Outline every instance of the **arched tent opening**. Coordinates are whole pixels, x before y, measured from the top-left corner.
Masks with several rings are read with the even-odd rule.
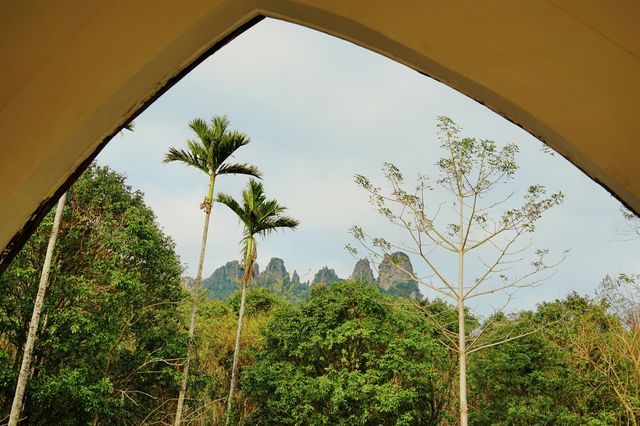
[[[436,79],[481,102],[546,142],[635,211],[640,211],[640,184],[636,164],[639,131],[635,122],[640,91],[640,7],[632,1],[612,6],[596,2],[558,1],[537,1],[519,4],[503,1],[480,5],[410,2],[392,6],[358,0],[325,2],[264,0],[248,1],[194,1],[156,3],[152,2],[28,3],[10,2],[1,6],[0,52],[6,64],[0,88],[0,127],[3,137],[0,171],[0,226],[1,268],[5,266],[55,200],[98,153],[107,140],[199,62],[266,15],[304,25],[371,49]]]
[[[235,31],[234,33],[230,33],[227,38],[220,41],[215,45],[208,48],[209,50],[199,56],[195,61],[190,63],[184,68],[180,71],[180,73],[171,80],[167,80],[164,85],[164,86],[159,89],[151,96],[145,99],[144,103],[135,111],[132,111],[132,114],[135,115],[137,114],[148,106],[150,102],[162,92],[169,88],[173,83],[175,81],[177,81],[178,77],[182,76],[183,75],[199,61],[204,57],[209,54],[210,51],[217,51],[220,46],[221,46],[231,38],[232,38],[236,35]],[[84,162],[92,160],[90,159],[96,156],[99,151],[101,151],[102,147],[106,142],[101,142],[100,144],[93,148],[91,149],[93,149],[86,158],[82,158],[78,161],[80,161]],[[597,208],[595,208],[596,213],[592,212],[591,218],[592,222],[591,223],[592,225],[598,221],[599,220],[605,222],[606,220],[605,214],[594,220],[594,216],[598,217],[598,211],[602,212],[602,210],[597,210]],[[371,158],[375,158],[375,154],[378,154],[378,158],[380,158],[380,153],[384,151],[381,149],[377,149],[375,148],[375,144],[370,142],[370,146],[378,152],[373,152],[369,151],[369,153],[366,157],[369,159]],[[462,208],[463,210],[465,204],[462,200],[462,195],[460,195],[460,200],[457,206],[461,206],[459,211],[460,221],[460,229],[462,229],[463,215]],[[605,194],[601,194],[606,196],[602,197],[599,197],[595,196],[594,197],[592,193],[591,195],[587,195],[586,199],[587,198],[588,198],[590,202],[597,203],[598,198],[599,199],[605,198],[609,199],[606,201],[612,201]],[[459,279],[460,287],[458,291],[459,291],[461,295],[464,291],[464,289],[462,286],[463,273],[462,272],[462,266],[459,266]],[[558,229],[553,237],[554,237],[554,240],[559,241],[567,241],[566,237],[565,236],[564,240],[561,233],[562,231]],[[416,148],[418,149],[413,150],[411,150],[417,153],[423,152],[423,146],[425,150],[427,150],[434,147],[431,144],[427,145],[423,145]],[[353,213],[353,209],[351,207],[351,200],[347,202],[342,203],[342,207],[347,211],[350,213]],[[576,215],[574,210],[574,216],[578,216],[579,216],[578,220],[575,221],[578,222],[582,221],[583,217],[583,211],[589,210],[589,206],[587,209],[580,209],[577,213],[577,215]],[[310,145],[314,142],[318,142],[317,138],[313,139],[309,138],[308,140],[304,137],[300,139],[305,141],[306,144]],[[382,268],[379,268],[379,273],[380,273],[377,280],[378,286],[381,286],[382,280],[383,271]],[[409,70],[408,70],[403,67],[399,66],[398,66],[397,62],[392,64],[397,67],[402,68],[404,71],[409,72],[414,76],[419,77],[419,74],[413,73],[410,68]],[[302,173],[299,168],[296,173],[291,173],[291,176],[297,176],[295,177],[301,176],[305,176],[306,171],[303,170]],[[464,374],[460,373],[460,379],[461,383],[460,385],[460,389],[466,389],[466,385],[462,383],[463,377],[466,377],[466,373]],[[518,109],[512,105],[511,106],[512,110],[510,111],[515,115],[511,116],[512,120],[516,120],[513,117],[517,116]],[[80,256],[76,257],[78,253],[84,251],[82,250],[73,250],[75,251],[71,251],[73,259],[78,259],[79,257]],[[324,281],[316,281],[316,280],[315,276],[314,279],[312,283],[309,283],[305,284],[307,289],[310,289],[313,283],[321,283]],[[297,200],[293,202],[294,205],[297,201],[298,202],[302,204],[312,204],[312,202],[310,203],[308,199],[304,200]],[[584,226],[583,224],[582,228],[585,229],[589,229],[592,233],[594,229],[598,228],[598,226]],[[486,102],[486,99],[483,101],[479,95],[478,97],[478,92],[473,92],[472,90],[468,91],[477,98],[475,99],[480,99],[481,101]],[[464,250],[464,243],[462,243],[461,247],[463,247],[458,250],[459,257],[462,258]],[[460,352],[460,359],[462,359],[462,354],[466,354],[463,343],[460,343],[460,347],[462,348]],[[71,183],[69,182],[73,179],[71,178],[70,178],[61,186],[59,190],[63,189]],[[119,153],[123,157],[128,155],[132,153],[130,152],[132,151],[124,150]],[[390,158],[395,156],[395,153],[387,153],[387,156],[381,161],[386,162],[388,157]],[[84,166],[82,164],[77,168],[75,169],[74,173],[81,173]],[[314,96],[311,96],[310,99],[322,99],[325,94],[324,93],[319,96],[318,95]],[[125,303],[127,303],[130,296],[127,292],[122,294],[124,297]],[[438,65],[431,64],[429,65],[426,68],[438,70]],[[576,279],[566,280],[574,283],[578,282],[582,283],[586,280]],[[464,331],[463,331],[460,338],[460,342],[462,342],[466,340],[465,333]],[[489,111],[485,111],[486,115],[490,115],[495,119],[499,120],[499,117],[496,117],[495,114],[491,114]],[[10,273],[14,270],[13,265],[11,268],[3,278],[9,277]],[[141,120],[136,122],[142,122],[146,118],[143,116],[137,116],[137,120]],[[592,263],[597,264],[604,263],[603,259],[598,259]],[[493,100],[498,103],[500,102],[500,98],[496,96],[494,96]],[[565,179],[557,179],[557,182],[561,182],[566,184],[567,180]],[[459,321],[464,321],[464,314],[460,314],[459,317]],[[130,222],[125,220],[125,221],[119,223],[124,223],[125,225],[123,226],[128,227]],[[456,74],[451,72],[450,77],[455,80],[456,76]],[[324,181],[322,186],[330,186],[329,182]],[[470,224],[472,220],[475,214],[471,213],[469,221]],[[347,108],[341,111],[345,112],[346,110],[347,114],[345,115],[349,116],[349,108]],[[322,116],[324,115],[322,111],[319,112],[314,115],[318,116]],[[437,84],[430,81],[432,80],[424,79],[420,78],[423,82],[428,80],[431,84]],[[181,124],[185,120],[185,116],[182,116],[179,124]],[[501,111],[500,108],[496,107],[494,103],[493,108],[494,110]],[[360,127],[362,126],[362,122],[360,122],[360,125],[354,123],[354,127]],[[290,129],[294,126],[288,127],[290,126],[282,126],[283,129]],[[260,20],[262,15],[254,18],[254,21]],[[378,97],[378,102],[382,101],[383,103],[384,101],[383,97]],[[584,268],[580,268],[581,270],[580,272],[584,275],[584,269],[588,269],[586,267]],[[217,105],[215,109],[219,111],[221,109],[219,104]],[[423,133],[421,128],[417,133],[419,136]],[[369,52],[365,52],[365,51],[361,49],[361,52],[364,53],[371,55],[372,54]],[[216,57],[217,59],[221,56],[223,56],[221,51]],[[225,230],[227,229],[231,229],[233,227],[229,226],[224,226]],[[460,233],[460,240],[464,239],[463,238],[462,236],[463,232],[461,230]],[[97,414],[95,418],[94,416],[94,423],[97,423],[97,418],[98,420]],[[130,120],[131,119],[131,115],[128,115],[125,119]],[[458,307],[462,306],[460,303],[460,299],[458,297]],[[245,25],[249,26],[252,22],[254,23],[256,22],[250,21]],[[278,98],[278,94],[274,95],[276,96],[272,96],[269,98]],[[478,105],[472,102],[469,102],[475,106],[473,107],[478,107]],[[572,167],[572,173],[577,174],[576,169],[575,171]],[[297,247],[301,247],[305,245],[303,244],[297,244]],[[461,360],[458,365],[463,366],[464,364]],[[339,116],[339,111],[337,114],[333,114],[333,117]],[[366,71],[359,71],[363,74],[360,75],[365,75]],[[504,101],[508,108],[509,106],[509,102]],[[491,98],[491,93],[487,92],[488,94],[488,98]],[[289,101],[288,104],[290,105],[294,104],[294,102]],[[362,108],[364,112],[365,114],[367,110],[367,108]],[[474,213],[475,211],[475,200],[473,203]],[[242,27],[236,30],[238,31],[236,32],[241,32]],[[406,54],[410,57],[411,57],[412,54],[410,52]],[[174,284],[177,284],[177,275],[175,281],[174,279]],[[460,81],[465,82],[464,78],[460,78]],[[320,126],[319,126],[314,130],[317,131],[320,129]],[[393,45],[389,48],[392,52],[393,50]],[[251,57],[257,57],[260,55],[251,55]],[[434,155],[429,155],[428,157],[432,159]],[[160,163],[156,157],[155,161],[156,163]],[[511,299],[511,294],[509,294],[507,299]],[[267,87],[270,85],[266,84],[261,87]],[[624,257],[629,258],[633,256],[631,255],[629,255]],[[186,279],[182,282],[189,282],[189,280],[185,278]],[[386,290],[388,290],[392,287],[389,287],[389,289],[385,289],[385,287],[379,287]],[[11,286],[5,286],[6,289],[11,288]],[[157,126],[162,128],[163,123]],[[165,200],[168,199],[172,198],[171,196],[165,198]],[[548,89],[549,88],[545,87],[539,86],[544,89]],[[425,140],[433,140],[430,138],[425,138]],[[432,288],[430,289],[434,290],[434,288],[427,285],[427,287]],[[392,55],[387,52],[387,56],[392,56]],[[176,197],[173,197],[173,198],[172,202],[175,201]],[[528,113],[524,113],[525,119]],[[362,140],[368,139],[366,138],[358,138]],[[324,269],[319,272],[321,272],[327,269],[326,266]],[[206,235],[206,226],[205,228],[204,235]],[[441,75],[439,79],[444,80]],[[221,79],[218,81],[225,81],[225,79]],[[227,250],[224,252],[229,253],[230,250]],[[265,144],[268,145],[276,145],[275,143],[273,144]],[[338,149],[339,152],[342,152],[342,149]],[[325,175],[322,177],[326,178],[329,177]],[[343,38],[348,38],[344,35],[343,33]],[[278,44],[279,43],[273,43],[274,46]],[[410,288],[405,288],[405,290],[410,290]],[[241,330],[240,326],[238,326],[238,330]],[[461,408],[461,412],[465,411],[463,410],[465,409]],[[111,361],[107,362],[107,366],[108,366],[110,362]],[[477,82],[470,85],[472,86],[477,83]],[[451,86],[455,86],[453,84],[449,83]],[[531,93],[529,94],[532,96],[535,94]],[[279,158],[275,160],[277,160],[278,163],[280,159]],[[482,334],[482,331],[479,331],[479,334]],[[347,44],[342,43],[346,46],[348,46],[348,44]],[[349,154],[344,155],[348,157],[349,157]],[[463,328],[461,325],[461,329],[464,330],[464,326]],[[443,71],[443,75],[447,73]],[[350,102],[342,102],[346,104]],[[535,120],[531,121],[535,124]],[[205,256],[201,255],[201,259]],[[535,262],[531,264],[535,266]],[[463,311],[459,309],[459,312],[463,312]],[[405,64],[408,61],[404,60]],[[372,102],[373,105],[377,102]],[[249,123],[253,120],[248,120]],[[172,138],[175,139],[182,139],[180,138]],[[331,160],[326,163],[331,163]],[[435,272],[436,276],[439,273]],[[472,284],[472,287],[477,287]],[[392,63],[393,62],[388,61],[388,63]],[[182,81],[186,81],[189,79],[186,79]],[[209,110],[207,107],[207,114]],[[530,135],[523,135],[527,137]],[[206,201],[205,203],[205,210],[206,208]],[[288,203],[288,205],[293,205],[290,203]],[[493,291],[488,292],[492,294]],[[472,337],[473,337],[473,332],[471,333]],[[463,407],[462,402],[461,403],[461,407]],[[298,279],[298,284],[300,284],[299,280]],[[311,25],[307,24],[305,25],[309,26]],[[310,34],[313,31],[309,31]],[[338,41],[334,40],[332,41],[336,42]],[[457,97],[460,94],[456,94]],[[397,108],[401,110],[403,109],[401,108]],[[246,119],[244,123],[247,123]],[[558,158],[558,160],[562,161],[562,160]],[[478,178],[478,181],[480,181],[480,178]],[[357,239],[359,238],[357,237],[353,236]],[[197,275],[200,275],[199,271]],[[196,280],[197,283],[200,280]],[[290,17],[288,20],[291,21]],[[198,204],[196,203],[190,203],[193,204]],[[310,72],[309,74],[314,74]],[[359,114],[354,114],[357,116]],[[88,174],[86,172],[85,176]],[[342,176],[344,177],[344,172]],[[466,236],[464,240],[466,241]],[[186,377],[186,372],[184,374]],[[509,101],[512,102],[516,102],[514,101]],[[422,163],[419,165],[422,166]],[[268,174],[271,176],[271,173]],[[479,261],[482,263],[482,260]],[[462,395],[462,392],[459,394]],[[275,22],[277,21],[273,21],[271,22]],[[256,31],[258,30],[254,30],[252,31]],[[305,55],[301,55],[299,56],[303,56]],[[482,109],[484,108],[480,108],[478,109]],[[238,109],[236,109],[237,113]],[[358,111],[358,113],[360,113],[360,111]],[[178,115],[180,114],[176,114],[174,115]],[[490,121],[492,120],[488,120],[486,121]],[[305,135],[303,134],[303,136],[307,136]],[[110,145],[110,147],[112,146],[114,145]],[[257,156],[255,157],[259,157],[261,156]],[[351,156],[352,158],[355,156]],[[588,205],[588,203],[584,203],[586,204]],[[582,259],[583,261],[586,259]],[[462,261],[460,261],[461,265]],[[354,269],[354,273],[355,275],[355,271]],[[198,288],[196,285],[196,289]],[[475,339],[473,339],[474,341],[475,343]],[[235,366],[235,362],[234,360],[234,364]],[[184,386],[182,389],[184,390]],[[229,400],[231,401],[231,397]],[[444,88],[447,90],[449,89]],[[327,115],[331,116],[330,114]],[[519,129],[515,129],[518,130],[519,132]],[[313,213],[312,215],[309,216],[313,216]],[[194,311],[191,312],[195,312],[195,309]],[[253,133],[253,131],[250,132]],[[542,162],[539,163],[542,164]],[[319,169],[322,170],[322,168]],[[212,189],[211,192],[213,192]],[[202,264],[202,262],[199,263]],[[192,324],[194,324],[193,321]],[[282,43],[285,44],[287,43]],[[359,43],[362,44],[364,43]],[[313,61],[308,61],[311,62]],[[347,62],[346,60],[345,63]],[[358,104],[353,104],[356,105]],[[394,114],[389,114],[392,115]],[[329,121],[331,120],[326,120]],[[374,126],[375,128],[375,123]],[[388,126],[391,127],[393,126]],[[108,149],[107,152],[109,151]],[[429,153],[432,154],[434,153]],[[196,185],[191,185],[194,186]],[[605,204],[607,203],[602,203]],[[25,234],[26,236],[26,231]],[[467,270],[469,269],[464,269]],[[596,274],[591,274],[594,275]],[[588,277],[591,278],[593,277]],[[187,284],[182,284],[185,285]],[[422,284],[425,285],[427,284]],[[413,287],[416,288],[418,287]],[[194,305],[195,307],[195,302]],[[237,345],[239,344],[238,342]],[[233,384],[233,379],[232,382]],[[461,399],[462,401],[462,396]]]

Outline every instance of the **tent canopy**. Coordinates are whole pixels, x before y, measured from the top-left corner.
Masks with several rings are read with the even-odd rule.
[[[640,127],[638,123],[640,91],[640,2],[633,0],[607,2],[600,0],[491,0],[480,2],[333,0],[173,0],[11,1],[0,2],[0,55],[3,59],[0,83],[0,265],[1,271],[55,200],[94,157],[110,137],[200,61],[265,16],[293,22],[331,34],[380,53],[444,83],[473,98],[540,138],[634,210],[640,212]]]

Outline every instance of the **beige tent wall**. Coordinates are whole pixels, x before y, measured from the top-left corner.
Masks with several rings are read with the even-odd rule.
[[[196,64],[265,15],[290,21],[331,34],[375,51],[445,83],[491,108],[546,142],[636,211],[640,211],[640,173],[636,163],[640,149],[639,103],[640,95],[640,2],[633,0],[519,0],[454,1],[300,0],[154,0],[30,1],[8,0],[0,3],[0,176],[0,271],[59,195],[113,134]]]

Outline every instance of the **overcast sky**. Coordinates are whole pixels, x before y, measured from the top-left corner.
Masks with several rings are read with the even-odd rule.
[[[233,127],[250,135],[252,143],[238,151],[237,160],[255,163],[263,172],[267,195],[278,199],[301,224],[297,231],[278,233],[258,243],[258,262],[263,268],[272,256],[284,258],[288,271],[297,270],[303,280],[310,280],[320,267],[327,265],[343,277],[349,276],[356,261],[343,247],[352,241],[347,230],[355,223],[392,240],[404,237],[385,224],[367,203],[367,197],[353,182],[354,173],[363,174],[382,185],[381,163],[391,161],[398,165],[410,182],[415,173],[435,174],[434,162],[441,156],[435,127],[437,115],[448,115],[463,127],[463,135],[494,140],[500,145],[515,142],[520,148],[519,163],[521,167],[512,189],[520,192],[533,183],[543,184],[551,191],[564,191],[567,202],[547,214],[539,224],[533,240],[534,246],[547,248],[559,256],[565,248],[571,250],[568,257],[542,286],[517,293],[510,309],[531,308],[538,302],[563,297],[572,290],[591,294],[605,274],[640,272],[640,240],[626,241],[617,228],[624,227],[618,201],[561,157],[545,154],[534,137],[473,100],[396,62],[344,41],[288,23],[267,19],[250,29],[198,66],[135,120],[135,132],[116,136],[100,155],[97,161],[127,175],[129,185],[144,192],[148,205],[155,211],[160,225],[176,242],[177,250],[190,276],[195,275],[203,218],[200,206],[209,180],[202,173],[179,164],[162,164],[163,156],[170,146],[183,146],[192,135],[186,124],[193,118],[227,114]],[[205,278],[228,260],[239,259],[242,227],[225,206],[214,206],[204,269]],[[218,181],[218,190],[238,195],[248,179],[226,175]],[[448,273],[455,271],[455,258],[440,265]],[[494,303],[490,299],[476,305],[482,312]],[[414,267],[421,272],[423,267],[414,259]]]

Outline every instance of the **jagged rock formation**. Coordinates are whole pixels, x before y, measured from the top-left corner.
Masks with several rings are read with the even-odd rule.
[[[416,280],[412,280],[413,268],[411,262],[407,254],[398,251],[390,255],[386,255],[379,266],[378,286],[387,293],[401,296],[416,297],[420,294]]]
[[[417,283],[410,278],[413,270],[409,257],[405,253],[397,252],[385,257],[379,266],[379,276],[376,280],[368,259],[360,259],[356,264],[350,279],[357,279],[377,285],[383,292],[394,295],[406,297],[420,297],[420,292]],[[304,300],[308,297],[310,285],[322,284],[327,285],[343,280],[336,274],[335,270],[325,266],[316,273],[311,283],[301,283],[298,274],[295,270],[290,277],[283,260],[279,258],[272,258],[265,269],[260,274],[258,265],[254,264],[254,279],[251,285],[268,288],[274,293],[293,301],[299,301]],[[215,270],[210,277],[203,280],[201,288],[207,290],[207,297],[223,300],[239,289],[244,271],[238,261],[232,261]],[[183,286],[191,291],[195,282],[192,278],[183,277]]]
[[[267,266],[264,271],[259,274],[257,280],[258,284],[262,286],[277,283],[282,283],[283,285],[287,285],[291,282],[283,260],[279,258],[272,258]]]
[[[215,270],[211,276],[202,281],[201,287],[207,290],[208,297],[223,300],[227,298],[230,294],[239,289],[244,272],[243,268],[237,260],[229,262]],[[254,276],[256,276],[259,269],[257,262],[254,266]]]
[[[195,279],[191,277],[187,276],[185,276],[181,278],[181,284],[183,288],[192,293],[195,287]]]
[[[338,277],[334,269],[331,269],[325,266],[319,270],[315,275],[312,282],[312,285],[321,284],[330,284],[334,282],[344,281]]]
[[[296,270],[294,270],[294,271],[291,278],[291,284],[294,285],[298,286],[302,283],[300,283],[300,278]]]
[[[356,264],[350,278],[352,280],[357,280],[372,283],[376,283],[377,281],[374,276],[368,259],[364,258],[359,260]]]
[[[413,269],[409,258],[404,252],[396,252],[391,255],[386,255],[379,266],[379,278],[378,282],[381,289],[388,290],[394,285],[399,282],[405,282],[411,280]]]
[[[244,272],[243,268],[237,260],[236,260],[225,263],[227,264],[217,269],[213,273],[210,278],[212,278],[219,281],[222,280],[230,281],[237,284],[241,282]],[[257,263],[254,268],[254,271],[257,270]]]
[[[271,289],[274,293],[293,301],[306,299],[308,296],[309,289],[307,284],[301,284],[298,274],[294,272],[294,277],[290,279],[283,260],[278,258],[272,258],[264,271],[260,273],[258,263],[254,264],[254,282],[249,284]],[[207,297],[220,300],[224,300],[235,291],[239,289],[244,271],[238,261],[233,261],[225,263],[225,265],[215,270],[213,274],[202,282],[202,287],[207,289]]]

